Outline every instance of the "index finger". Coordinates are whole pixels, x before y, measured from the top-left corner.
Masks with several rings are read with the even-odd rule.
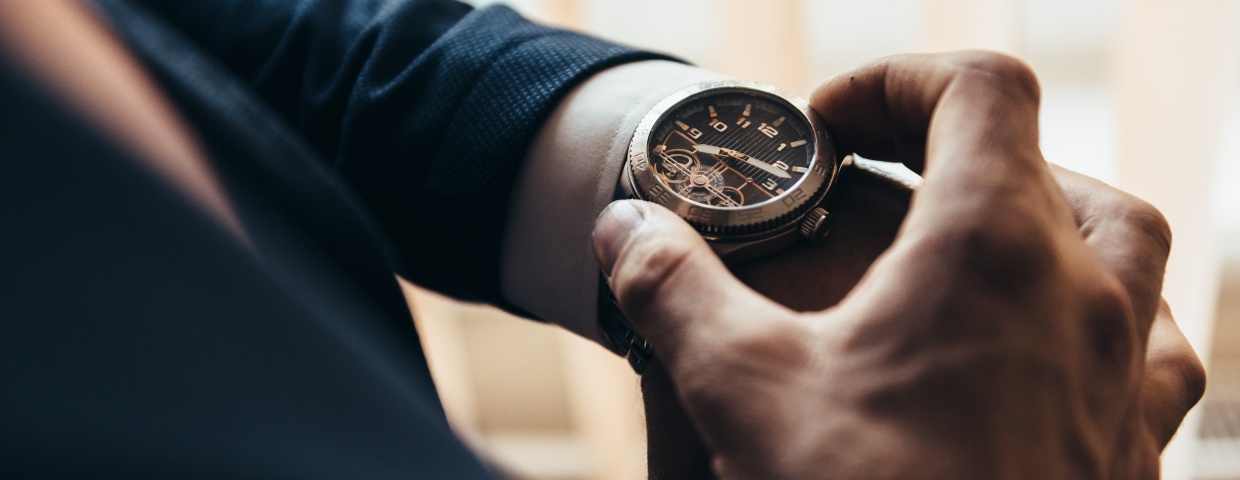
[[[1030,175],[1045,176],[1046,168],[1038,144],[1038,115],[1040,88],[1033,72],[1019,59],[988,52],[961,52],[948,54],[916,54],[887,57],[838,76],[817,88],[811,98],[812,107],[821,116],[842,150],[855,152],[867,158],[902,162],[934,184],[963,185],[989,185],[996,181],[1005,184],[1018,177],[1025,186]],[[1049,187],[1044,183],[1035,187]]]
[[[1053,242],[1075,227],[1070,211],[1041,154],[1038,142],[1039,85],[1032,71],[1020,60],[994,53],[966,52],[949,54],[904,55],[885,58],[833,79],[816,90],[810,103],[829,127],[843,151],[853,151],[873,159],[901,161],[925,178],[914,199],[902,231],[893,248],[931,252],[942,260],[901,266],[902,277],[915,285],[935,281],[942,269],[964,264],[995,269],[993,278],[1013,277],[1013,268],[1040,267],[1052,252]]]
[[[973,51],[944,54],[906,54],[882,58],[839,75],[819,86],[811,97],[811,105],[824,121],[842,151],[855,152],[867,158],[903,162],[915,171],[921,172],[930,125],[941,100],[964,107],[985,103],[1025,108],[1005,114],[1007,122],[1024,120],[1013,127],[1025,131],[1036,130],[1036,112],[1040,99],[1040,88],[1034,75],[1021,60],[993,53]],[[993,99],[995,92],[1005,98]]]

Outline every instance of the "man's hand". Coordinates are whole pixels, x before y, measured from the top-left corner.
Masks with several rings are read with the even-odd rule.
[[[595,234],[598,256],[626,313],[655,349],[721,477],[742,478],[1156,478],[1157,454],[1200,395],[1204,379],[1200,365],[1158,298],[1170,239],[1166,224],[1151,206],[1082,177],[1048,168],[1037,147],[1038,87],[1030,71],[1017,61],[990,54],[892,57],[824,84],[812,101],[844,148],[872,158],[898,160],[923,173],[925,181],[896,240],[840,304],[822,312],[800,313],[770,301],[733,278],[700,237],[670,212],[649,204],[619,202],[601,217]]]

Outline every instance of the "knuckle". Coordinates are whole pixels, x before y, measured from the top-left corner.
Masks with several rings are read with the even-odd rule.
[[[965,51],[954,54],[949,60],[956,71],[958,75],[977,75],[1004,88],[1011,88],[1026,95],[1037,104],[1040,100],[1041,94],[1040,85],[1036,75],[1031,67],[1021,59],[1001,53],[986,51]]]
[[[1085,295],[1092,311],[1104,317],[1123,320],[1123,322],[1113,322],[1119,325],[1127,324],[1127,320],[1131,315],[1131,302],[1126,289],[1116,278],[1098,274],[1099,278],[1095,279],[1089,283],[1093,285]]]
[[[1180,413],[1185,413],[1198,403],[1204,394],[1207,383],[1207,376],[1206,371],[1200,359],[1192,351],[1187,351],[1166,356],[1158,361],[1157,367],[1168,376],[1167,380],[1177,387],[1182,405],[1180,405]]]
[[[958,243],[961,253],[967,260],[964,264],[984,281],[995,287],[1022,288],[1045,279],[1058,268],[1058,257],[1049,233],[1035,221],[1029,221],[1013,216],[1001,218],[975,218],[960,233],[962,240]]]
[[[1169,254],[1172,241],[1172,231],[1169,223],[1163,214],[1155,207],[1147,202],[1130,195],[1125,194],[1117,203],[1113,215],[1116,220],[1132,228],[1149,239],[1159,248],[1162,255]]]
[[[1088,283],[1083,298],[1089,313],[1087,331],[1094,353],[1110,365],[1129,366],[1137,352],[1135,322],[1131,301],[1126,290],[1116,278],[1103,277]]]
[[[1155,356],[1147,365],[1147,375],[1143,402],[1147,409],[1146,417],[1159,445],[1164,446],[1172,439],[1187,414],[1200,400],[1205,392],[1207,380],[1206,372],[1200,360],[1189,347],[1172,353],[1164,352]]]

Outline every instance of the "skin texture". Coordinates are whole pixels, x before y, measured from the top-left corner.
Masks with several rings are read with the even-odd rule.
[[[834,193],[828,206],[832,214],[832,233],[820,244],[801,243],[776,255],[729,267],[735,275],[750,287],[789,308],[802,312],[822,310],[836,304],[853,288],[873,262],[890,246],[908,209],[910,192],[872,176],[845,171],[846,176]],[[710,468],[710,453],[702,444],[680,405],[672,383],[657,356],[641,377],[648,439],[648,469],[650,478],[671,480],[715,478]]]
[[[1095,181],[1048,165],[1038,149],[1037,114],[1040,91],[1033,73],[1020,61],[988,52],[888,57],[831,80],[817,90],[811,101],[846,150],[871,158],[904,162],[926,178],[897,231],[890,228],[901,215],[889,205],[870,203],[891,216],[857,223],[868,230],[816,249],[790,253],[735,269],[752,288],[730,274],[699,236],[672,213],[651,204],[619,201],[600,217],[595,234],[597,256],[631,322],[653,345],[661,362],[643,380],[656,414],[650,418],[651,450],[680,448],[686,454],[651,454],[651,475],[656,478],[764,478],[1141,479],[1158,477],[1158,455],[1204,388],[1203,370],[1159,296],[1171,236],[1164,218],[1150,205]],[[840,201],[865,201],[861,194]]]

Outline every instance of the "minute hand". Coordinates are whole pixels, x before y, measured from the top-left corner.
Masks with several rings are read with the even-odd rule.
[[[790,174],[783,170],[775,167],[772,165],[766,162],[756,158],[739,152],[731,151],[735,157],[742,159],[747,163],[775,176],[782,178],[791,178]]]
[[[693,146],[697,151],[714,155],[724,154],[741,160],[764,171],[781,178],[792,178],[787,172],[759,159],[731,149],[709,145],[699,144]]]

